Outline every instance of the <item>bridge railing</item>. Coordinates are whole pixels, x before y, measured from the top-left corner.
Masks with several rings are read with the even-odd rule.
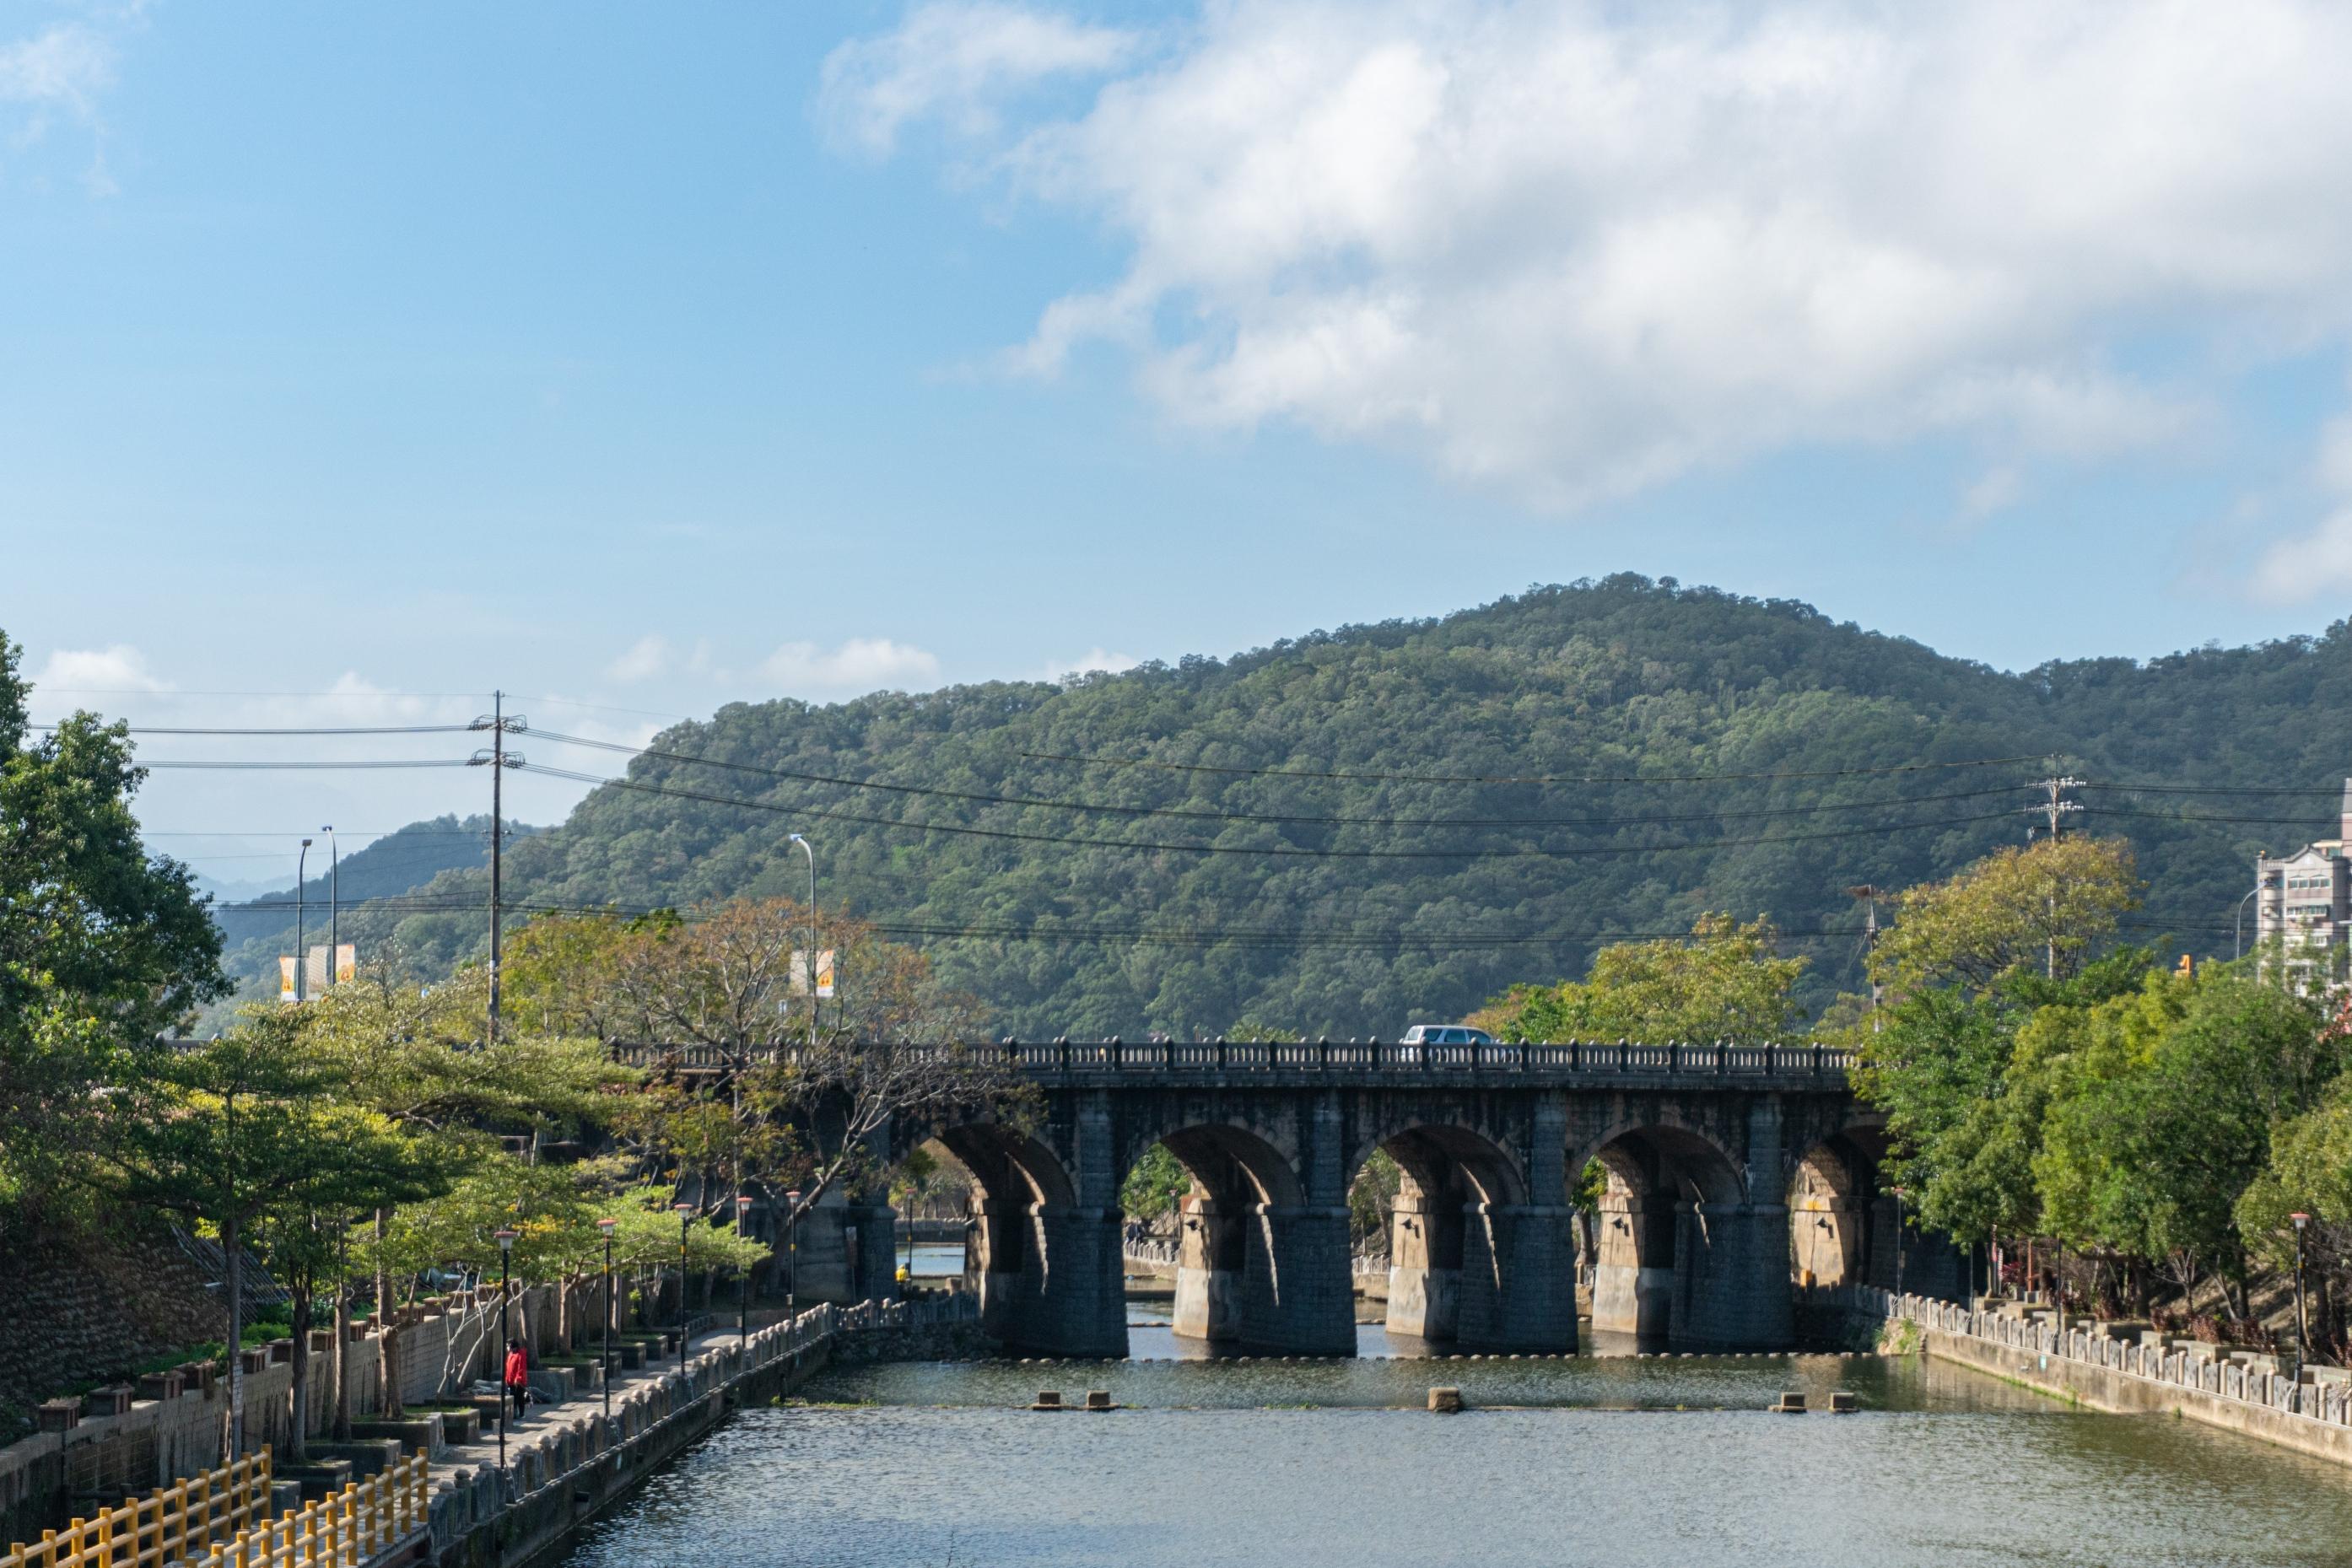
[[[1859,1053],[1843,1048],[1808,1045],[1570,1040],[1528,1044],[1429,1045],[1359,1040],[1310,1042],[1123,1040],[1115,1037],[1105,1040],[1002,1041],[992,1045],[940,1045],[940,1056],[968,1058],[998,1052],[1004,1066],[1024,1075],[1264,1073],[1523,1073],[1704,1077],[1786,1077],[1843,1074],[1855,1065]],[[650,1070],[724,1073],[751,1064],[794,1060],[798,1048],[787,1044],[737,1051],[706,1045],[614,1042],[610,1048],[616,1061]]]

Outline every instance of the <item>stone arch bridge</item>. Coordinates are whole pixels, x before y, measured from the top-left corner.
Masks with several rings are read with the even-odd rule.
[[[1402,1172],[1391,1222],[1390,1331],[1468,1349],[1555,1353],[1577,1348],[1576,1270],[1580,1254],[1590,1270],[1594,1329],[1694,1351],[1781,1348],[1794,1342],[1793,1283],[1891,1280],[1894,1217],[1875,1192],[1883,1125],[1850,1092],[1851,1053],[1822,1048],[1585,1043],[1423,1047],[1370,1043],[1005,1043],[1003,1047],[1038,1098],[1024,1121],[899,1122],[888,1134],[892,1156],[936,1141],[971,1172],[975,1186],[965,1270],[992,1334],[1032,1354],[1123,1356],[1127,1346],[1120,1187],[1150,1147],[1164,1144],[1192,1178],[1181,1206],[1176,1332],[1267,1354],[1353,1354],[1356,1342],[1348,1192],[1372,1151],[1386,1150]],[[890,1211],[869,1201],[850,1203],[839,1224],[887,1236]],[[1580,1217],[1572,1196],[1590,1162],[1605,1176],[1598,1213]],[[677,1071],[681,1056],[622,1048]]]

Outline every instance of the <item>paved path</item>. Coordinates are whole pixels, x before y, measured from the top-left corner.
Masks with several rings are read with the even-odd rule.
[[[583,1430],[607,1408],[602,1390],[591,1388],[558,1404],[532,1403],[522,1415],[508,1416],[507,1434],[509,1451],[518,1444],[534,1443],[548,1433],[567,1429]],[[498,1427],[493,1420],[477,1441],[448,1445],[432,1456],[435,1472],[443,1473],[463,1468],[496,1469],[499,1459]],[[678,1364],[676,1353],[633,1372],[621,1366],[616,1346],[611,1395],[615,1410],[632,1390],[655,1385],[664,1375],[677,1372]],[[697,1333],[690,1341],[688,1354],[696,1355],[736,1343],[737,1330],[732,1322]],[[591,1343],[575,1353],[594,1357],[601,1346]],[[755,1322],[754,1332],[766,1324]],[[767,1313],[772,1321],[780,1314]]]

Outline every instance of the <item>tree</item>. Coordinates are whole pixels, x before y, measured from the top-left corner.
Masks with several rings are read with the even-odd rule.
[[[2037,974],[2011,971],[1981,993],[1953,985],[1920,988],[1883,1011],[1878,1030],[1860,1036],[1862,1057],[1853,1077],[1857,1094],[1886,1113],[1892,1149],[1883,1177],[1905,1188],[1921,1224],[1971,1241],[2036,1230],[2042,1223],[2042,1193],[2033,1175],[2051,1098],[2067,1068],[2086,1010],[2137,989],[2152,959],[2146,949],[2127,949],[2095,962],[2069,979],[2053,982]]]
[[[2030,967],[2053,979],[2072,977],[2114,938],[2122,915],[2138,906],[2140,889],[2131,845],[2124,840],[2075,837],[2044,838],[2027,847],[1998,850],[1948,881],[1910,886],[1896,898],[1897,923],[1879,939],[1870,960],[1872,977],[1900,997],[1929,986],[1955,984],[1972,993],[1987,990],[2003,977]]]
[[[1596,953],[1586,979],[1549,987],[1517,986],[1474,1016],[1473,1021],[1508,1042],[1600,1038],[1654,1041],[1773,1042],[1794,1039],[1800,1010],[1790,993],[1809,960],[1777,956],[1778,934],[1768,918],[1739,925],[1729,915],[1709,914],[1695,922],[1689,940],[1672,938],[1610,945]]]
[[[2311,998],[2239,972],[2214,971],[2190,977],[2160,971],[2149,974],[2139,989],[2091,1009],[2048,1114],[2045,1143],[2033,1166],[2051,1230],[2074,1245],[2101,1249],[2128,1259],[2163,1261],[2185,1290],[2202,1270],[2218,1268],[2226,1287],[2243,1285],[2249,1252],[2239,1226],[2239,1204],[2269,1163],[2273,1129],[2309,1112],[2345,1064],[2345,1042],[2329,1033],[2326,1014]]]
[[[303,1009],[308,1047],[338,1073],[353,1099],[404,1126],[441,1142],[446,1165],[454,1174],[478,1160],[477,1134],[502,1130],[528,1135],[534,1153],[546,1132],[581,1128],[612,1111],[611,1090],[636,1082],[640,1074],[616,1066],[595,1038],[549,1033],[535,1026],[503,1030],[496,1040],[482,1039],[480,1024],[487,1011],[488,971],[468,967],[439,984],[424,987],[403,977],[399,963],[385,960],[364,967],[357,983],[332,988]],[[398,1413],[400,1336],[386,1312],[390,1277],[379,1270],[373,1291],[379,1308],[378,1355],[388,1412]],[[335,1293],[339,1389],[342,1344],[348,1343],[349,1292],[339,1284]],[[372,1222],[381,1231],[387,1216],[379,1209]]]
[[[143,1077],[157,1038],[228,988],[219,970],[220,943],[184,865],[147,856],[129,804],[144,774],[133,764],[127,728],[77,712],[39,740],[28,731],[28,685],[18,674],[22,649],[0,634],[0,1227],[11,1207],[43,1207],[80,1192],[105,1086]]]
[[[331,1065],[305,1049],[303,1019],[285,1009],[257,1009],[240,1027],[216,1040],[156,1054],[150,1081],[117,1087],[111,1095],[105,1178],[121,1202],[207,1225],[216,1232],[226,1260],[231,1449],[242,1451],[244,1388],[239,1357],[243,1301],[242,1257],[266,1217],[276,1217],[279,1239],[304,1233],[288,1228],[288,1217],[336,1216],[356,1209],[396,1204],[432,1193],[444,1179],[440,1162],[408,1131],[343,1096],[348,1087]],[[304,1335],[310,1324],[298,1314],[295,1333]]]

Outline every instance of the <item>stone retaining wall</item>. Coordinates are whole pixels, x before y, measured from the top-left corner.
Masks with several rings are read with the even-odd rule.
[[[1924,1330],[1927,1353],[2108,1412],[2168,1413],[2336,1461],[2352,1463],[2352,1379],[2336,1368],[2306,1367],[2299,1378],[2276,1357],[2204,1343],[2140,1327],[2069,1321],[2062,1331],[2050,1312],[1994,1311],[1866,1288],[1812,1292],[1826,1305],[1869,1318],[1911,1322]]]

